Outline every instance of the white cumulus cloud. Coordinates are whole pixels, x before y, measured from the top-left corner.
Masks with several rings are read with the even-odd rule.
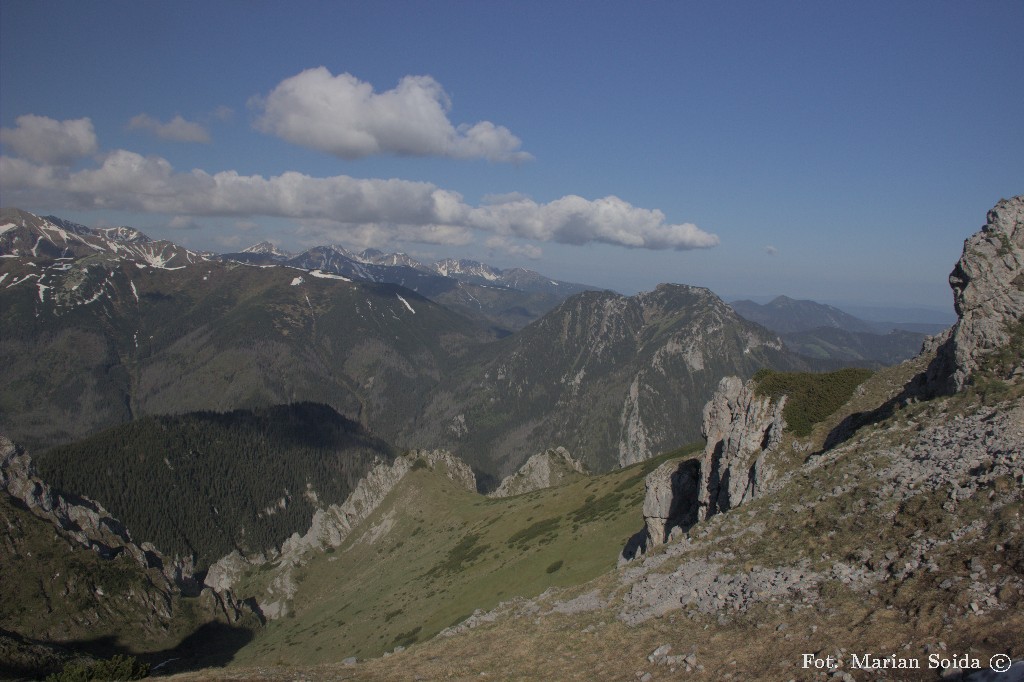
[[[545,204],[540,204],[528,198],[514,198],[473,209],[469,222],[479,229],[529,239],[579,245],[591,242],[600,242],[647,249],[684,249],[705,248],[718,245],[718,236],[703,231],[692,223],[670,224],[660,210],[635,207],[614,195],[592,201],[575,195],[569,195]]]
[[[522,142],[505,127],[487,121],[454,126],[447,116],[452,103],[441,85],[430,76],[404,76],[393,90],[377,93],[371,85],[346,72],[336,76],[323,66],[306,70],[279,83],[266,97],[253,99],[252,105],[263,113],[255,123],[258,129],[296,144],[347,159],[355,159],[381,154],[412,156],[440,156],[464,159],[482,158],[494,161],[524,161],[533,157],[520,149]]]
[[[542,204],[518,193],[490,197],[479,206],[469,205],[459,193],[430,183],[395,179],[362,179],[344,175],[317,178],[290,170],[277,176],[245,175],[229,170],[211,174],[198,168],[186,173],[176,171],[166,159],[119,149],[106,154],[92,167],[77,170],[55,163],[49,164],[36,159],[0,156],[0,184],[7,205],[44,205],[48,207],[142,211],[170,215],[175,227],[185,227],[194,216],[227,216],[244,222],[260,216],[298,220],[305,237],[377,246],[394,239],[442,244],[469,244],[479,232],[494,238],[487,245],[539,258],[540,248],[514,240],[580,245],[593,242],[647,249],[704,249],[718,244],[718,237],[690,223],[669,223],[662,211],[637,207],[613,195],[592,201],[573,194]]]
[[[97,138],[90,118],[84,118],[59,121],[43,116],[29,114],[17,117],[15,128],[0,128],[0,142],[10,147],[17,156],[42,164],[62,166],[69,165],[82,158],[96,152],[98,148]]]
[[[142,113],[134,117],[129,121],[128,128],[135,130],[147,130],[162,139],[186,142],[210,143],[210,136],[206,129],[200,124],[188,121],[178,114],[168,122],[164,123],[146,114]]]

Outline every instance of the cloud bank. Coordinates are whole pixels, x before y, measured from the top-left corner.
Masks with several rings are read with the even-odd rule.
[[[128,129],[149,131],[162,139],[174,141],[205,143],[210,143],[210,136],[206,129],[200,124],[188,121],[177,114],[172,120],[166,123],[162,123],[146,114],[142,113],[132,118],[128,125]]]
[[[91,120],[87,118],[59,121],[47,117],[28,114],[16,118],[16,128],[0,128],[0,142],[10,147],[16,155],[41,164],[60,166],[70,165],[82,158],[95,153],[99,148]]]
[[[59,208],[131,210],[179,216],[228,216],[243,220],[258,216],[300,220],[307,236],[366,243],[398,238],[428,243],[467,244],[479,231],[498,238],[491,246],[512,245],[511,238],[578,245],[597,242],[634,248],[679,250],[713,247],[719,238],[689,223],[671,224],[661,211],[636,207],[613,195],[592,201],[572,194],[544,204],[518,194],[493,197],[480,206],[470,206],[459,193],[429,183],[394,179],[361,179],[343,175],[319,178],[292,171],[275,176],[243,175],[231,170],[211,174],[198,168],[186,173],[176,171],[166,159],[117,149],[104,155],[94,167],[75,170],[58,163],[66,154],[47,164],[34,145],[28,145],[26,157],[0,156],[0,179],[6,204]],[[92,130],[90,121],[60,123],[64,128]]]
[[[405,76],[394,89],[379,93],[373,91],[373,86],[347,73],[334,76],[325,66],[306,70],[281,82],[265,98],[255,98],[251,104],[262,113],[255,123],[257,129],[275,135],[292,143],[347,159],[356,159],[379,154],[391,154],[403,156],[438,156],[462,159],[481,158],[493,161],[525,161],[533,157],[520,149],[521,141],[506,128],[487,121],[455,126],[449,121],[450,99],[439,83],[430,76]]]

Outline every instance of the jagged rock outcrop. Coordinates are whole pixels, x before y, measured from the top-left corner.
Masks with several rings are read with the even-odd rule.
[[[965,241],[962,256],[948,278],[954,293],[954,304],[959,319],[941,345],[935,360],[929,368],[927,377],[929,388],[940,393],[956,392],[964,388],[984,357],[1010,341],[1013,327],[1024,319],[1024,194],[1008,200],[1002,200],[988,212],[986,225]],[[1022,366],[1022,359],[1018,358],[1014,371]]]
[[[645,478],[645,496],[643,510],[646,533],[645,546],[647,550],[666,542],[676,528],[684,531],[696,522],[698,507],[697,502],[700,480],[700,468],[698,460],[687,460],[682,462],[670,461],[660,465]]]
[[[169,591],[175,589],[191,595],[199,593],[191,558],[168,560],[150,543],[136,544],[124,524],[113,516],[99,503],[90,499],[56,491],[38,476],[29,454],[6,437],[0,435],[0,487],[27,507],[35,516],[52,524],[60,534],[84,546],[92,549],[105,558],[112,558],[122,553],[128,553],[143,569],[156,568],[168,583],[161,587]]]
[[[289,602],[297,591],[297,585],[293,578],[294,568],[305,562],[308,553],[340,546],[356,526],[370,516],[409,472],[423,466],[443,474],[463,488],[476,492],[476,476],[467,464],[446,450],[413,450],[389,463],[380,462],[371,469],[341,505],[333,504],[315,512],[309,529],[303,536],[295,533],[283,543],[279,555],[244,557],[236,551],[227,555],[211,565],[204,584],[224,599],[226,607],[235,604],[232,592],[238,580],[249,568],[274,560],[277,564],[266,592],[255,599],[258,611],[264,617],[272,620],[287,615]]]
[[[448,478],[467,490],[477,492],[477,481],[471,467],[462,460],[447,450],[412,450],[405,456],[412,459],[415,466],[416,460],[422,460],[432,469],[444,473]]]
[[[776,448],[785,426],[783,415],[786,397],[776,400],[766,396],[757,396],[753,380],[744,383],[739,377],[725,377],[720,381],[718,389],[703,411],[702,432],[707,441],[701,460],[697,516],[700,520],[735,507],[759,495],[771,474],[770,463],[766,461],[766,455]]]
[[[664,543],[675,533],[683,532],[700,520],[740,505],[761,494],[771,474],[771,468],[765,457],[777,447],[785,425],[782,413],[787,398],[775,399],[756,395],[754,381],[743,382],[739,377],[725,377],[720,381],[717,391],[704,408],[702,431],[708,442],[700,459],[666,462],[646,476],[643,512],[645,527],[642,549],[648,550]]]
[[[579,475],[587,475],[587,471],[583,463],[576,459],[563,447],[557,447],[531,456],[516,472],[503,480],[497,489],[490,493],[489,497],[506,497],[523,494],[537,490],[559,485],[569,481]]]

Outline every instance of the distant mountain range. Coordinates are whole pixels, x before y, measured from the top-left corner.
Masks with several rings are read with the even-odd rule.
[[[587,285],[554,280],[539,273],[519,268],[503,270],[472,260],[446,259],[426,265],[403,253],[387,253],[373,248],[354,253],[338,245],[320,246],[295,254],[279,250],[269,242],[262,242],[239,252],[220,255],[218,259],[260,265],[282,265],[307,270],[317,270],[357,280],[400,285],[471,317],[485,320],[499,330],[514,331],[520,329],[550,310],[563,300],[579,292],[597,289]]]
[[[700,410],[726,371],[749,377],[761,366],[792,370],[834,366],[810,361],[786,350],[778,337],[760,326],[742,319],[708,289],[683,285],[661,285],[654,291],[627,297],[611,292],[585,292],[564,301],[556,309],[514,336],[473,349],[460,369],[436,391],[414,423],[415,433],[409,435],[423,442],[449,447],[479,468],[508,476],[532,453],[561,444],[597,471],[637,462],[700,436]]]
[[[724,374],[748,376],[764,365],[779,370],[830,369],[850,363],[878,367],[915,354],[924,335],[908,332],[874,333],[872,325],[830,306],[780,297],[766,306],[744,301],[728,306],[707,289],[673,284],[630,297],[555,280],[521,268],[502,270],[475,261],[446,259],[427,266],[404,254],[326,246],[291,255],[264,241],[236,254],[201,254],[125,227],[95,230],[63,220],[5,208],[0,215],[0,298],[4,328],[0,429],[36,451],[145,415],[261,408],[300,400],[326,404],[399,447],[448,447],[478,468],[481,480],[492,484],[544,448],[563,445],[597,471],[638,461],[699,436],[699,410]]]
[[[866,312],[873,312],[874,316],[870,319],[855,316],[837,307],[809,300],[798,300],[782,295],[765,304],[759,304],[750,300],[737,300],[730,303],[736,312],[747,319],[757,322],[779,333],[803,332],[825,327],[840,329],[851,332],[885,334],[897,330],[926,334],[936,334],[949,327],[956,320],[952,313],[948,323],[919,321],[921,311],[914,309],[862,309]],[[878,316],[887,311],[892,319],[897,319],[900,314],[907,316],[909,321],[889,321]],[[932,315],[932,319],[939,317],[937,313]]]
[[[940,324],[876,322],[863,320],[832,306],[808,300],[797,300],[782,295],[765,304],[759,304],[749,300],[733,301],[730,305],[741,317],[758,323],[779,334],[790,350],[807,357],[835,360],[846,364],[877,367],[895,364],[916,355],[927,336],[941,332],[945,327]]]

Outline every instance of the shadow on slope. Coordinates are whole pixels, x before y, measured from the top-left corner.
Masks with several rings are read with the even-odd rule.
[[[151,675],[166,675],[214,667],[224,667],[233,660],[237,651],[253,640],[253,630],[212,621],[200,626],[173,648],[149,653],[140,653],[120,644],[117,637],[109,636],[61,642],[27,639],[16,633],[0,629],[0,679],[38,679],[60,671],[68,663],[92,659],[108,659],[117,655],[133,657],[150,665]]]

